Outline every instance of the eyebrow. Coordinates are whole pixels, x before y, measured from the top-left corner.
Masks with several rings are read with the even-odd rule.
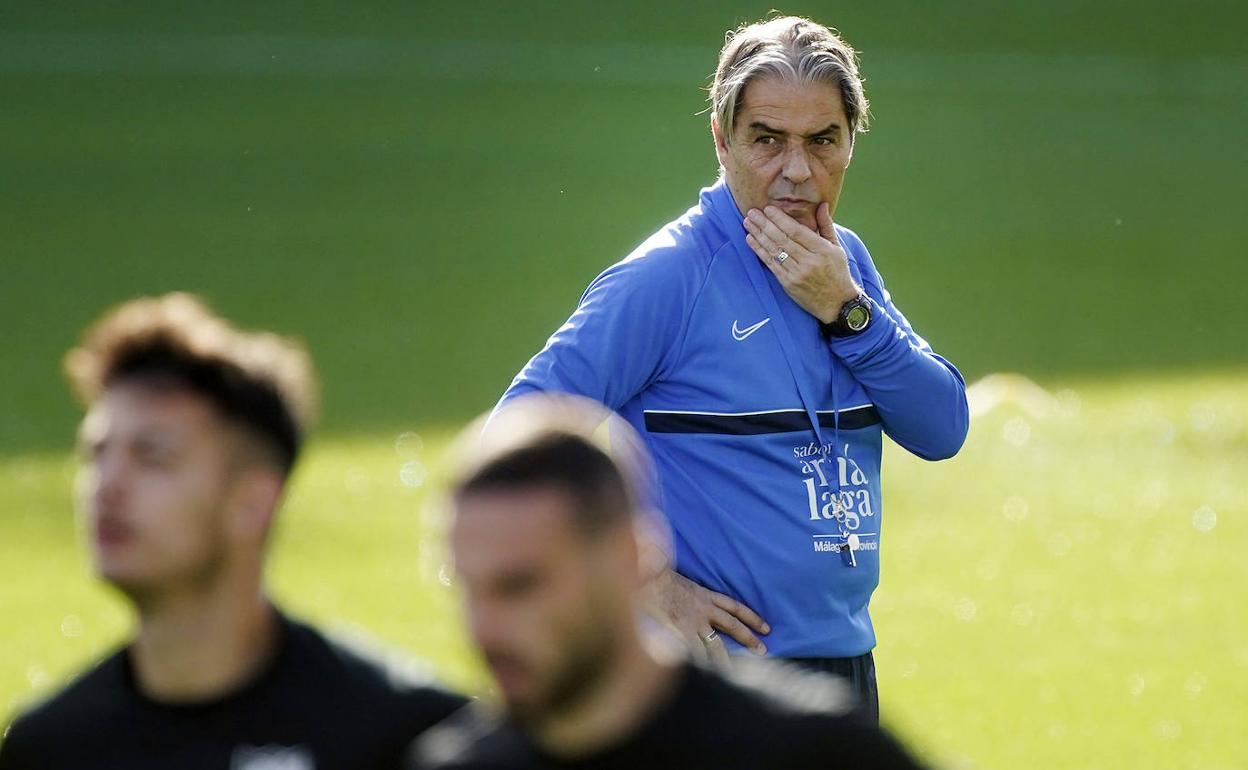
[[[774,128],[760,121],[755,121],[749,124],[749,128],[760,132],[785,136],[789,132]],[[840,127],[837,123],[833,123],[820,130],[809,134],[804,135],[804,138],[815,138],[831,134],[839,133]]]

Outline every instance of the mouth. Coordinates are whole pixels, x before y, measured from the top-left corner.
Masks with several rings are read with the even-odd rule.
[[[784,197],[773,200],[773,204],[785,211],[808,209],[816,204],[814,202],[801,199]]]
[[[490,670],[500,693],[505,701],[513,704],[525,702],[529,681],[528,673],[524,665],[511,661],[499,661],[489,663]]]
[[[101,549],[113,548],[122,546],[129,542],[133,536],[132,529],[115,518],[102,518],[97,521],[94,531],[95,542]]]

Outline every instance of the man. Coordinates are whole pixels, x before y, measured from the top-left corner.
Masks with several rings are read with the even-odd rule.
[[[314,382],[309,359],[300,346],[273,335],[242,333],[186,294],[129,302],[99,321],[65,360],[66,375],[88,408],[79,436],[84,459],[77,490],[95,572],[128,598],[137,613],[137,630],[131,642],[71,684],[57,696],[16,719],[0,747],[2,770],[82,768],[257,770],[313,770],[393,767],[416,735],[462,705],[463,699],[416,683],[284,616],[267,598],[262,583],[266,539],[313,410]]]
[[[892,739],[857,711],[842,681],[761,660],[732,673],[732,679],[682,661],[676,651],[656,646],[639,628],[639,594],[649,577],[647,523],[638,510],[637,452],[604,450],[590,435],[606,412],[582,399],[529,396],[500,411],[479,441],[467,441],[469,460],[455,482],[450,544],[472,636],[497,684],[505,713],[499,715],[480,705],[470,706],[424,735],[412,754],[415,768],[601,768],[800,767],[913,768],[913,762]],[[612,445],[626,449],[639,445],[629,426],[610,424]]]
[[[743,27],[725,43],[710,92],[712,134],[722,176],[684,216],[664,227],[590,285],[573,315],[516,377],[502,401],[533,391],[563,391],[594,398],[619,411],[645,438],[659,469],[659,505],[672,522],[677,563],[656,583],[656,612],[713,658],[745,650],[787,658],[850,677],[871,709],[877,702],[868,601],[878,582],[882,507],[880,485],[881,431],[921,458],[938,459],[955,455],[966,435],[968,415],[963,377],[918,336],[892,301],[861,238],[833,220],[857,132],[866,131],[867,103],[853,50],[834,33],[809,20],[785,16]]]

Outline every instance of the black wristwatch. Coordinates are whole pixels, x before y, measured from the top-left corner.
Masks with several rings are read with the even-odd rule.
[[[860,292],[858,296],[844,303],[836,320],[830,323],[821,323],[821,329],[825,336],[832,337],[847,337],[856,335],[864,331],[870,323],[872,316],[871,305],[866,294]]]

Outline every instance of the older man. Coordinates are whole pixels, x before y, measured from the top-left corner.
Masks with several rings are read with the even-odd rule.
[[[796,767],[915,768],[914,762],[890,737],[857,711],[847,687],[835,678],[767,661],[750,661],[725,676],[684,662],[642,631],[638,600],[656,551],[638,502],[639,446],[627,424],[610,424],[613,452],[594,439],[593,430],[609,415],[585,398],[529,396],[500,413],[480,439],[474,428],[462,445],[467,460],[455,481],[451,548],[472,635],[499,688],[502,711],[476,703],[425,735],[412,755],[416,768],[607,768]]]
[[[867,104],[853,49],[827,28],[806,19],[783,17],[742,27],[724,45],[711,89],[711,130],[722,176],[685,215],[664,227],[590,284],[576,311],[517,376],[502,401],[533,391],[565,391],[594,398],[617,410],[644,435],[658,466],[660,505],[673,523],[676,569],[656,582],[657,610],[697,648],[713,656],[745,649],[793,659],[850,677],[870,708],[877,704],[868,600],[878,583],[881,522],[880,462],[882,433],[927,460],[947,458],[959,450],[969,425],[964,383],[958,371],[917,335],[892,300],[861,238],[833,220],[858,133],[866,131]]]
[[[262,589],[266,542],[311,414],[315,386],[309,358],[300,346],[274,335],[241,332],[186,294],[128,302],[98,322],[66,359],[67,375],[89,409],[81,430],[80,501],[95,571],[131,602],[139,620],[132,640],[46,702],[18,717],[0,745],[0,770],[58,770],[62,768],[224,770],[348,770],[395,767],[413,737],[460,706],[464,701],[329,639],[278,611]]]

